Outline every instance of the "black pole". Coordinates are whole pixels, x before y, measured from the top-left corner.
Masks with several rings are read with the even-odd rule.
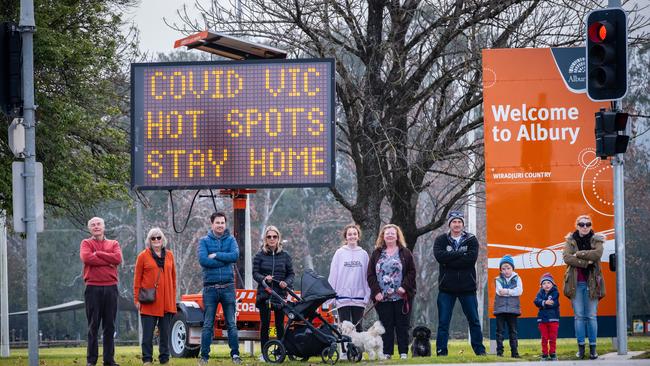
[[[244,194],[234,191],[232,196],[233,198],[233,234],[238,243],[239,251],[239,257],[236,264],[235,283],[237,288],[241,289],[245,288],[245,277],[244,273],[245,265],[245,239],[246,225],[245,214],[246,210],[247,194]]]

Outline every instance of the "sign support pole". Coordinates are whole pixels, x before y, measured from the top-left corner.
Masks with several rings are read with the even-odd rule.
[[[142,202],[136,198],[136,250],[137,256],[144,248],[143,225],[143,217]],[[140,345],[142,345],[142,322],[141,315],[138,311],[138,340]]]
[[[236,280],[235,283],[237,288],[245,288],[244,284],[246,280],[245,275],[241,272],[245,267],[245,255],[242,256],[241,249],[244,248],[245,240],[246,222],[245,217],[247,201],[247,194],[242,194],[237,190],[232,192],[233,208],[233,221],[234,235],[240,248],[240,255],[237,264]]]
[[[232,197],[233,206],[233,234],[238,244],[240,250],[240,254],[237,264],[237,270],[235,273],[235,285],[237,289],[252,288],[252,256],[250,242],[250,235],[247,234],[249,224],[247,220],[248,208],[248,195],[256,192],[256,190],[248,189],[225,189],[220,191],[220,195]],[[251,275],[247,274],[249,266],[251,270]],[[244,256],[240,255],[244,253]]]

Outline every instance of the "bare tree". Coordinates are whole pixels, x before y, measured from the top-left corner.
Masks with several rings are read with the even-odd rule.
[[[345,207],[366,233],[377,233],[382,221],[382,204],[387,203],[389,221],[402,226],[409,248],[414,249],[417,238],[443,225],[447,213],[465,199],[469,187],[483,179],[483,160],[469,165],[467,155],[473,152],[482,157],[483,137],[468,141],[467,134],[483,127],[481,50],[485,48],[569,46],[582,43],[582,20],[587,11],[598,5],[592,0],[316,0],[249,0],[240,3],[240,13],[234,4],[213,3],[209,8],[196,5],[203,14],[204,23],[225,32],[245,37],[254,37],[291,50],[299,57],[333,57],[336,63],[337,81],[336,91],[339,104],[337,150],[353,163],[356,185],[349,191],[341,190],[339,183],[330,190],[339,203]],[[416,222],[422,195],[434,185],[442,188],[436,195],[426,222]],[[200,25],[184,11],[179,11],[179,21],[171,26],[189,33],[199,30]],[[632,28],[645,26],[647,22],[639,24],[632,19]],[[367,248],[373,235],[367,235],[364,240]]]
[[[269,220],[272,215],[285,192],[285,189],[281,189],[278,193],[274,194],[274,190],[268,189],[263,191],[264,199],[260,214],[259,237],[259,243],[263,243],[264,239],[263,237],[264,233],[264,230],[269,223]]]

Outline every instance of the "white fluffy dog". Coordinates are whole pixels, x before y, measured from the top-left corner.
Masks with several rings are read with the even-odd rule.
[[[370,360],[379,359],[384,359],[383,350],[383,342],[381,335],[385,333],[385,330],[380,321],[376,321],[366,332],[357,332],[354,324],[348,321],[343,321],[341,325],[341,333],[350,336],[353,344],[359,348],[362,353],[367,352]]]

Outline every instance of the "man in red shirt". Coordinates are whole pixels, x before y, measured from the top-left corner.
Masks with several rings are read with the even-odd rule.
[[[104,234],[105,228],[104,220],[98,217],[94,217],[88,221],[88,228],[92,236],[82,241],[80,247],[80,256],[83,263],[83,274],[86,287],[84,295],[86,314],[88,323],[87,366],[95,366],[98,359],[98,330],[101,322],[103,330],[103,362],[105,366],[118,366],[114,360],[114,342],[115,322],[118,300],[118,291],[117,286],[118,280],[117,267],[122,263],[122,255],[119,243],[115,240],[106,239]]]

